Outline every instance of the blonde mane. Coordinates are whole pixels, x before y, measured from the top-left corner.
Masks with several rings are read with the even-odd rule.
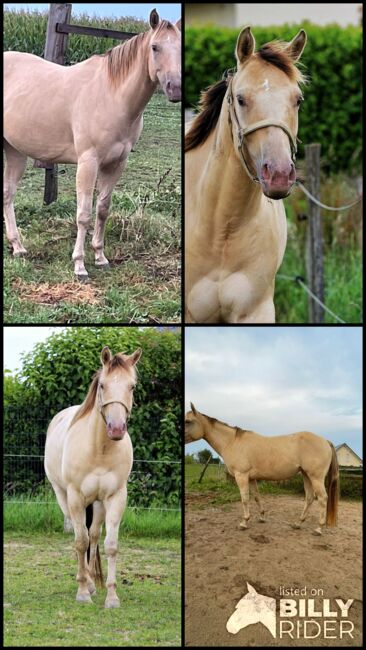
[[[150,31],[140,33],[119,45],[107,51],[103,56],[107,57],[108,73],[109,80],[112,86],[116,86],[127,77],[133,67],[137,62],[141,65],[141,57],[138,56],[143,52],[152,31]],[[168,20],[161,20],[155,32],[155,36],[167,29],[174,29],[174,26]]]

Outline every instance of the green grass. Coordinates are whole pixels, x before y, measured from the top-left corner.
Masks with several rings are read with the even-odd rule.
[[[120,609],[105,610],[104,605],[106,590],[99,588],[90,605],[76,602],[76,562],[72,536],[57,534],[5,533],[4,574],[4,647],[61,647],[177,646],[181,645],[181,634],[180,539],[150,539],[133,536],[121,539],[117,563],[117,588],[121,603]],[[102,547],[101,552],[104,573],[106,574],[106,562]]]
[[[4,504],[4,517],[3,522],[4,530],[15,532],[21,532],[25,530],[35,532],[45,531],[50,533],[63,531],[63,515],[57,503],[53,499],[46,503],[38,503],[18,496],[12,499],[7,499]],[[120,528],[120,536],[135,536],[155,538],[160,537],[180,537],[181,527],[180,512],[173,510],[169,511],[156,509],[147,510],[127,507]]]
[[[361,205],[345,212],[333,213],[322,211],[324,268],[325,305],[347,323],[362,323],[362,284],[361,217]],[[298,221],[297,215],[307,213],[307,202],[300,189],[296,189],[285,202],[287,216],[288,234],[287,245],[283,262],[279,270],[279,276],[284,275],[293,277],[301,276],[306,279],[306,237],[307,221]],[[295,282],[278,277],[276,281],[275,300],[277,323],[309,323],[308,308],[308,296],[302,287]],[[354,200],[355,193],[348,178],[343,174],[321,180],[322,195],[320,199],[328,205],[335,206],[347,204]],[[326,312],[323,323],[337,323],[336,319]]]
[[[185,489],[190,493],[195,493],[204,496],[205,494],[210,497],[210,503],[213,505],[220,505],[233,502],[237,502],[241,499],[239,489],[235,481],[226,480],[225,469],[216,465],[209,465],[200,484],[197,482],[204,466],[197,464],[185,463]],[[304,494],[303,481],[301,474],[293,477],[293,478],[281,481],[258,481],[258,489],[261,494]],[[362,480],[355,479],[354,477],[346,476],[341,472],[340,479],[340,492],[342,498],[351,499],[362,499]]]
[[[86,286],[75,280],[71,258],[76,236],[76,214],[75,165],[59,165],[59,199],[49,206],[43,206],[44,170],[33,169],[29,163],[15,199],[15,209],[18,225],[29,255],[20,259],[13,258],[4,238],[4,319],[6,323],[112,323],[116,322],[159,323],[175,323],[180,321],[181,303],[180,287],[181,173],[180,144],[181,105],[169,105],[164,96],[156,93],[145,111],[144,128],[140,140],[129,157],[127,167],[115,189],[105,235],[105,252],[111,266],[106,272],[95,269],[90,232],[86,241],[86,266],[91,280]]]

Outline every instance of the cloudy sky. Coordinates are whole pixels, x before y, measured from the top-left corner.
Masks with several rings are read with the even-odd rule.
[[[323,327],[309,327],[242,328],[228,327],[185,328],[185,383],[186,411],[191,400],[196,408],[206,414],[228,423],[266,435],[279,435],[304,430],[309,430],[324,436],[335,444],[345,442],[362,458],[362,364],[362,329],[353,327]],[[203,440],[186,446],[186,453],[194,453],[208,446]]]

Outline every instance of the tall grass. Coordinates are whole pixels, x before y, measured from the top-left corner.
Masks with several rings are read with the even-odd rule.
[[[9,500],[4,503],[4,515],[3,524],[4,530],[14,532],[45,532],[50,533],[63,531],[63,515],[56,501],[47,501],[39,503],[18,496]],[[120,536],[152,538],[179,538],[181,533],[181,517],[179,511],[154,509],[149,510],[127,507],[120,528]]]

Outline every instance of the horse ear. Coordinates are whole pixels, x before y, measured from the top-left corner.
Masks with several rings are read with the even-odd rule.
[[[150,16],[150,18],[149,19],[151,28],[154,29],[158,26],[159,22],[160,21],[159,16],[155,8],[151,11]]]
[[[175,24],[175,25],[177,28],[178,29],[181,31],[181,19],[179,19]]]
[[[191,409],[194,415],[197,416],[197,412],[192,402],[190,402]]]
[[[142,354],[142,349],[140,348],[138,348],[133,354],[129,356],[129,358],[131,365],[136,365],[140,358]]]
[[[307,39],[306,33],[302,28],[298,33],[288,44],[285,49],[288,53],[295,64],[299,60],[306,45]]]
[[[110,350],[108,346],[106,346],[102,349],[101,358],[102,364],[105,365],[111,360],[112,356]]]
[[[255,594],[257,593],[254,587],[253,587],[247,582],[248,593],[252,593]]]
[[[237,61],[238,67],[246,63],[255,51],[255,40],[253,35],[251,32],[251,27],[247,25],[240,33],[237,40],[235,53]]]

